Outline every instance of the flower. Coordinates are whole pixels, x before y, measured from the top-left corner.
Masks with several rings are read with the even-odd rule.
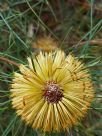
[[[52,51],[53,50],[57,49],[57,45],[58,46],[56,41],[50,37],[47,36],[39,38],[36,40],[37,41],[32,44],[32,48],[38,49],[41,50],[48,52]]]
[[[92,99],[94,95],[93,86],[88,69],[84,66],[85,65],[72,55],[70,53],[67,57],[64,52],[60,50],[57,51],[48,53],[46,53],[40,52],[39,55],[35,56],[33,59],[34,67],[30,58],[28,58],[28,64],[29,65],[25,66],[21,64],[19,68],[21,73],[19,73],[15,72],[11,90],[11,96],[13,108],[17,109],[16,110],[16,113],[21,116],[22,119],[28,124],[32,126],[32,128],[38,129],[42,129],[45,133],[45,131],[51,132],[49,131],[55,131],[60,132],[58,131],[64,130],[70,127],[78,122],[80,118],[84,117],[91,103]]]

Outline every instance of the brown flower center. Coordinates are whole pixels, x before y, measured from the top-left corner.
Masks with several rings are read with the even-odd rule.
[[[62,99],[63,95],[62,91],[61,90],[57,84],[53,82],[47,82],[46,87],[45,85],[45,89],[44,92],[45,90],[44,96],[45,100],[49,102],[50,103],[57,103]]]

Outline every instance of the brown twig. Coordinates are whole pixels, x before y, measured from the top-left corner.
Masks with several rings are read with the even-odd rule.
[[[86,44],[87,43],[91,45],[93,45],[102,46],[102,39],[94,39],[96,40],[85,41],[81,41],[77,42],[79,41],[71,42],[72,41],[68,42],[65,42],[65,44],[68,44],[74,47],[78,47]]]
[[[0,60],[4,61],[10,64],[12,64],[18,67],[19,67],[20,64],[17,63],[13,61],[8,59],[9,58],[1,57],[0,56]]]
[[[87,43],[89,43],[91,45],[96,44],[100,46],[102,46],[102,39],[97,39],[95,40],[85,41],[79,42],[81,43],[76,43],[76,45],[74,43],[74,46],[79,46],[83,45]]]

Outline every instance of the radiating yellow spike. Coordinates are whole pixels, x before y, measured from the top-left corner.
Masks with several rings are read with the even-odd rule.
[[[18,116],[21,116],[21,119],[25,121],[28,124],[32,126],[32,128],[36,129],[40,129],[43,131],[52,132],[50,131],[55,131],[59,132],[68,128],[76,124],[80,118],[84,117],[92,101],[94,94],[93,83],[92,85],[91,77],[85,65],[72,55],[70,53],[67,57],[64,52],[60,50],[48,53],[40,52],[37,56],[33,57],[34,64],[34,68],[32,62],[29,57],[28,60],[28,66],[25,66],[21,64],[19,68],[20,69],[20,73],[15,72],[11,87],[11,97],[13,108],[15,108]]]

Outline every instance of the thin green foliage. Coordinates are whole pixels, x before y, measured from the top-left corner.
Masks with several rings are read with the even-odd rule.
[[[102,136],[102,122],[101,118],[102,108],[101,104],[102,92],[102,49],[100,45],[91,45],[90,42],[93,39],[100,39],[102,32],[101,33],[102,27],[102,18],[97,19],[97,16],[95,16],[96,9],[93,8],[97,6],[97,3],[102,6],[102,4],[95,1],[94,0],[86,1],[88,5],[88,9],[85,9],[83,4],[73,4],[75,0],[72,0],[72,4],[63,0],[56,3],[56,1],[42,0],[37,1],[27,0],[9,0],[5,1],[0,1],[0,7],[1,5],[0,14],[0,57],[3,57],[13,61],[18,64],[22,64],[27,65],[26,57],[30,56],[33,64],[33,55],[35,51],[31,46],[33,41],[36,40],[36,37],[50,35],[60,43],[60,46],[67,54],[72,51],[75,55],[77,57],[85,63],[91,74],[95,90],[95,97],[93,102],[87,113],[86,117],[76,125],[64,132],[56,133],[57,132],[48,133],[44,133],[39,130],[35,130],[28,126],[19,118],[13,113],[17,112],[12,108],[10,96],[10,85],[12,81],[14,71],[20,71],[17,67],[4,61],[0,60],[0,136],[41,136],[39,135],[46,136],[85,136]],[[28,33],[29,25],[32,24],[34,28],[33,32],[33,36],[29,37]],[[86,41],[85,44],[80,46],[81,41]],[[75,41],[75,44],[71,43]]]

